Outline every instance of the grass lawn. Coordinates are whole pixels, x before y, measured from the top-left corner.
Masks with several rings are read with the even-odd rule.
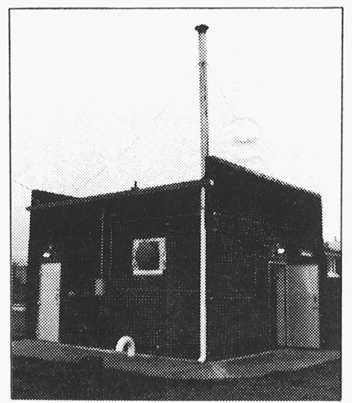
[[[86,361],[79,364],[51,362],[47,362],[31,358],[13,357],[12,384],[12,399],[43,399],[126,400],[341,400],[341,375],[340,360],[333,361],[310,368],[297,371],[272,373],[259,378],[208,381],[192,380],[171,380],[151,377],[109,369],[105,369],[98,363]]]

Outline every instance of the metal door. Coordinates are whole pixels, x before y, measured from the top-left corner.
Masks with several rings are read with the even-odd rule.
[[[319,348],[320,344],[319,306],[319,268],[317,264],[296,264],[287,266],[286,274],[287,282],[287,313],[287,345],[294,347]]]
[[[50,341],[59,341],[59,329],[60,307],[60,289],[61,267],[61,263],[46,263],[41,265],[40,274],[40,285],[38,305],[38,315],[37,338],[40,339]]]

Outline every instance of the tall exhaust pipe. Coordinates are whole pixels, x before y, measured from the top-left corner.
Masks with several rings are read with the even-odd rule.
[[[206,32],[209,26],[204,25],[200,25],[195,27],[199,37],[199,88],[200,110],[200,123],[201,145],[201,176],[204,180],[206,173],[206,158],[209,153],[209,137],[208,114],[207,74]],[[207,350],[207,320],[206,297],[206,236],[205,213],[206,194],[205,184],[201,187],[200,202],[200,356],[198,361],[202,363],[206,360]]]
[[[205,170],[206,158],[209,153],[209,133],[208,110],[207,78],[207,61],[206,38],[206,33],[209,27],[203,24],[195,27],[195,29],[198,33],[199,41],[199,88],[200,112],[200,123],[201,145],[201,176],[204,177],[205,175]]]

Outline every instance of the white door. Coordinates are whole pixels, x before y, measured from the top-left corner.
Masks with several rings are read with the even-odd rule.
[[[41,265],[40,274],[40,285],[38,306],[38,315],[37,338],[39,339],[51,341],[59,341],[59,328],[60,306],[60,289],[61,267],[61,263],[46,263]]]
[[[297,264],[287,266],[286,275],[286,282],[287,301],[286,305],[287,329],[287,345],[293,347],[320,348],[319,304],[319,268],[317,264]]]

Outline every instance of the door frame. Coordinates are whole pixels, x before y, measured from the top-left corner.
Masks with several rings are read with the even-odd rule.
[[[275,312],[275,319],[274,326],[271,318],[271,326],[275,328],[274,334],[274,338],[272,340],[272,344],[277,348],[283,348],[288,346],[287,337],[288,333],[287,328],[287,262],[268,261],[268,266],[269,298],[269,307],[271,315]],[[284,343],[282,344],[279,343],[279,320],[278,316],[279,308],[279,296],[277,287],[278,283],[277,281],[278,279],[279,271],[283,271],[283,280],[284,288],[283,292],[284,294],[283,305],[284,325],[283,323]]]

